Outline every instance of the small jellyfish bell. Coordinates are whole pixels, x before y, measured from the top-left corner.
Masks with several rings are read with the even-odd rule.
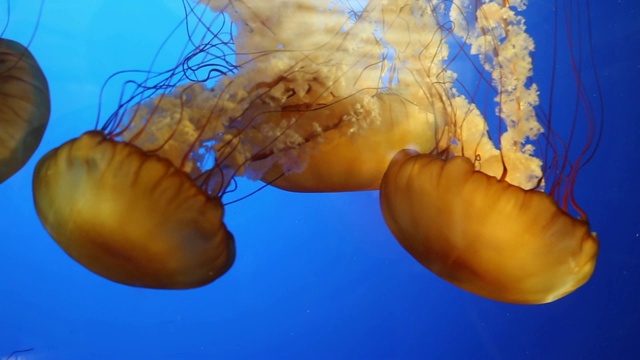
[[[17,42],[0,37],[0,183],[4,182],[22,168],[31,157],[40,143],[48,123],[50,114],[50,98],[48,84],[44,74],[34,57],[28,49]]]

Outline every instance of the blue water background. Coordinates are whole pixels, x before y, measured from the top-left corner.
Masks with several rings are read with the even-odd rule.
[[[52,99],[52,119],[39,150],[23,170],[0,186],[0,360],[15,350],[33,349],[11,359],[419,359],[640,359],[640,193],[638,189],[640,128],[640,2],[633,0],[593,1],[593,42],[606,108],[605,132],[598,154],[580,176],[575,191],[601,241],[601,254],[592,280],[569,297],[541,306],[506,305],[474,296],[441,280],[416,263],[394,240],[381,217],[377,192],[341,194],[295,194],[269,188],[227,209],[225,221],[237,239],[237,260],[230,272],[210,286],[188,291],[157,291],[121,286],[96,276],[72,261],[51,239],[38,221],[32,201],[31,178],[35,162],[47,151],[93,127],[99,103],[99,91],[106,77],[119,70],[146,68],[164,39],[183,16],[180,0],[46,1],[41,19],[36,18],[40,0],[14,0],[5,37],[27,43],[37,23],[38,31],[30,47],[49,79]],[[550,7],[542,0],[526,13],[532,35],[540,42],[547,41],[551,27]]]

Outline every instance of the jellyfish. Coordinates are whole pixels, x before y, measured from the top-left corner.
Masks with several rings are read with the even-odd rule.
[[[203,286],[219,278],[229,270],[235,260],[235,244],[234,237],[223,222],[224,208],[219,194],[206,191],[197,176],[190,176],[193,162],[190,157],[191,143],[185,145],[182,129],[174,129],[168,124],[153,129],[153,137],[162,136],[159,144],[149,139],[146,124],[129,122],[115,111],[114,116],[99,129],[90,131],[52,150],[40,159],[34,171],[33,186],[34,201],[39,218],[50,235],[68,255],[96,274],[119,283],[139,287],[162,289],[187,289]],[[142,112],[146,108],[140,103],[136,110]]]
[[[224,208],[221,197],[224,189],[210,190],[208,179],[212,170],[196,166],[208,145],[198,134],[205,133],[211,123],[209,114],[194,117],[195,124],[177,118],[167,119],[161,108],[169,104],[179,107],[182,100],[192,103],[212,99],[203,93],[203,84],[196,82],[175,88],[177,99],[167,96],[145,102],[147,90],[154,93],[172,79],[178,66],[168,76],[149,86],[149,83],[168,73],[152,75],[137,87],[133,95],[123,100],[104,123],[48,152],[36,164],[32,183],[34,204],[41,223],[52,238],[70,257],[92,272],[111,281],[130,286],[157,289],[189,289],[204,286],[218,279],[230,269],[235,259],[235,239],[224,223]],[[123,86],[123,93],[127,90],[128,79]]]
[[[409,148],[426,153],[447,145],[449,130],[445,114],[448,110],[441,100],[448,96],[439,84],[449,82],[450,73],[437,66],[446,54],[437,50],[443,46],[439,37],[406,37],[410,33],[437,34],[439,25],[434,18],[423,23],[407,22],[414,10],[429,13],[430,2],[370,1],[362,8],[354,8],[354,4],[295,0],[286,0],[270,4],[259,1],[200,1],[216,13],[221,13],[230,18],[235,27],[234,39],[236,72],[212,89],[219,93],[215,112],[222,112],[222,107],[231,106],[236,114],[215,115],[225,123],[213,147],[220,169],[228,174],[223,177],[243,176],[264,181],[274,187],[296,192],[334,192],[378,189],[383,175],[394,154],[401,149]],[[425,68],[416,58],[420,56],[430,58],[436,66]],[[400,83],[415,83],[414,87],[394,85]],[[234,99],[229,106],[226,99]]]
[[[594,270],[598,249],[597,236],[590,231],[588,222],[574,218],[558,206],[551,196],[536,190],[526,190],[474,169],[473,163],[465,157],[458,156],[445,160],[429,154],[418,154],[405,149],[395,156],[386,172],[382,183],[380,199],[383,215],[391,231],[403,247],[419,262],[437,275],[461,288],[487,298],[504,302],[524,304],[537,304],[551,302],[572,292],[590,278]]]
[[[594,270],[598,253],[598,238],[590,229],[586,215],[575,202],[572,187],[588,153],[594,130],[590,123],[590,135],[575,164],[570,163],[568,153],[560,154],[548,169],[546,178],[540,171],[543,162],[531,158],[535,155],[533,145],[525,145],[527,139],[536,138],[543,130],[535,110],[538,100],[538,88],[529,82],[532,71],[533,42],[525,32],[524,19],[516,12],[524,8],[525,2],[512,1],[502,6],[498,1],[475,4],[460,0],[455,8],[467,11],[478,20],[473,27],[469,27],[463,16],[452,15],[455,27],[465,31],[464,39],[481,58],[482,65],[491,73],[499,104],[498,114],[505,122],[505,129],[500,138],[501,150],[497,157],[488,157],[476,150],[471,152],[475,159],[463,154],[420,154],[411,150],[403,150],[396,154],[384,176],[380,191],[381,208],[387,224],[399,243],[419,262],[437,275],[461,288],[481,296],[498,301],[521,304],[538,304],[552,302],[572,292],[589,280]],[[563,142],[555,144],[552,132],[546,139],[554,149],[562,148]],[[548,177],[551,187],[549,194],[540,191]],[[575,219],[569,212],[569,205],[574,207],[579,216]],[[469,143],[464,140],[460,144],[469,148]],[[587,116],[591,105],[586,100]],[[564,186],[570,187],[564,193],[560,189]],[[551,130],[551,123],[547,122],[547,130]],[[517,158],[533,161],[513,161]],[[576,83],[584,83],[579,77]],[[469,117],[478,115],[470,112]]]
[[[0,128],[0,183],[5,181],[21,169],[31,157],[40,143],[48,123],[50,112],[50,98],[47,80],[36,60],[29,50],[17,42],[0,37],[0,101],[1,105]]]

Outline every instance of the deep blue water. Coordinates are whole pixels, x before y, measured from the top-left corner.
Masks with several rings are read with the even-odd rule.
[[[427,359],[640,359],[640,193],[637,188],[640,133],[639,87],[640,81],[640,3],[634,0],[592,0],[594,56],[598,65],[606,112],[604,135],[596,157],[581,173],[575,191],[601,241],[601,251],[594,277],[580,290],[554,303],[537,306],[508,305],[477,297],[444,282],[419,265],[397,244],[382,221],[376,192],[340,194],[297,194],[268,189],[227,208],[225,221],[237,239],[238,257],[230,272],[209,286],[189,291],[157,291],[121,286],[96,276],[72,261],[50,238],[36,217],[31,194],[31,178],[35,161],[52,148],[94,126],[101,85],[115,71],[147,67],[161,43],[183,15],[180,0],[134,1],[46,1],[40,21],[36,18],[39,0],[14,0],[5,37],[27,43],[37,23],[37,33],[30,47],[48,77],[52,99],[52,114],[47,133],[33,159],[18,174],[0,186],[0,359],[4,359],[14,350],[33,349],[11,359],[216,359],[239,358],[266,359]],[[549,35],[549,7],[533,3],[526,14],[533,37],[543,43]],[[6,21],[6,11],[0,9],[0,22]]]

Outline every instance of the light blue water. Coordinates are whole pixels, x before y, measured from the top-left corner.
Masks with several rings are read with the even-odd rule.
[[[640,311],[640,196],[637,188],[640,133],[639,99],[640,3],[633,0],[593,1],[593,41],[606,107],[605,133],[597,156],[582,173],[576,186],[577,195],[601,240],[601,254],[593,279],[575,293],[554,303],[540,306],[514,306],[489,301],[460,290],[432,275],[404,252],[389,233],[380,214],[377,193],[329,194],[295,194],[267,189],[227,209],[225,221],[237,239],[238,257],[230,272],[210,286],[188,291],[163,291],[139,289],[115,284],[86,271],[60,250],[43,229],[35,213],[31,193],[31,176],[35,162],[48,150],[94,126],[101,85],[115,71],[146,68],[163,40],[183,15],[180,0],[135,1],[46,1],[39,23],[36,14],[40,0],[14,0],[5,37],[27,43],[36,23],[40,25],[30,47],[48,77],[52,99],[52,118],[42,144],[29,165],[0,187],[0,360],[15,350],[33,349],[11,359],[216,359],[239,358],[264,359],[376,359],[380,358],[433,359],[631,359],[640,357]],[[532,4],[527,14],[531,32],[538,42],[548,41],[551,18],[547,4]],[[570,105],[556,102],[558,108]]]

